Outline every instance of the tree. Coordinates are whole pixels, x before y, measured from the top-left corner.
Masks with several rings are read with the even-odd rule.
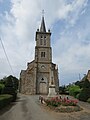
[[[5,84],[5,86],[3,90],[2,91],[3,94],[9,94],[13,95],[13,100],[15,100],[17,96],[18,83],[18,79],[17,78],[12,76],[11,74],[10,76],[6,77]]]
[[[86,102],[90,97],[90,88],[83,88],[80,93],[78,97],[79,100]]]
[[[76,85],[72,85],[68,87],[69,93],[69,95],[76,97],[76,95],[80,93],[81,91],[80,87]]]
[[[89,88],[90,87],[90,83],[87,78],[87,74],[86,77],[85,75],[81,81],[79,81],[75,82],[75,85],[77,85],[81,88],[87,88],[88,87]]]
[[[80,82],[80,87],[81,85],[82,89],[78,97],[79,100],[86,102],[88,99],[89,97],[90,99],[90,82],[86,79],[88,78],[85,79]]]

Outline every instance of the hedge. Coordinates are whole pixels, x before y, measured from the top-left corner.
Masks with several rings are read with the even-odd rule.
[[[0,109],[4,107],[9,104],[10,104],[11,101],[12,103],[13,97],[14,96],[7,94],[3,94],[1,95],[0,96]]]
[[[9,94],[13,96],[13,101],[15,101],[17,97],[17,91],[12,87],[7,87],[9,86],[3,88],[5,89],[2,90],[2,94]]]
[[[86,102],[88,99],[89,97],[90,99],[90,88],[83,88],[80,93],[78,97],[79,100]]]

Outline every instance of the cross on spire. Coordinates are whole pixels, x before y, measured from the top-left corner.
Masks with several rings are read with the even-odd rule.
[[[40,32],[46,32],[46,29],[44,19],[44,10],[42,10],[42,19],[41,23]]]
[[[45,11],[44,13],[44,8],[42,11],[42,17],[44,17]]]

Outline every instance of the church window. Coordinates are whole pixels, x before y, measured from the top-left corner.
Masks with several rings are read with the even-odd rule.
[[[42,38],[40,41],[40,45],[42,45]]]
[[[46,45],[46,36],[44,36],[44,45]]]
[[[42,45],[42,43],[43,37],[41,35],[40,41],[40,45]]]
[[[41,57],[45,57],[45,52],[41,52]]]
[[[45,78],[40,79],[43,81],[44,79]]]
[[[45,58],[45,52],[43,53],[44,55]]]
[[[41,46],[42,44],[43,37],[41,35],[40,44]]]

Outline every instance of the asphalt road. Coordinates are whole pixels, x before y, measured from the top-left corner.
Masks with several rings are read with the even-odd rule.
[[[39,96],[35,96],[23,95],[19,95],[19,100],[18,98],[17,102],[13,103],[4,109],[0,111],[0,120],[90,120],[90,104],[79,103],[81,104],[81,105],[84,109],[83,111],[70,113],[57,113],[53,111],[51,111],[45,108],[40,104],[39,99],[38,101]]]

